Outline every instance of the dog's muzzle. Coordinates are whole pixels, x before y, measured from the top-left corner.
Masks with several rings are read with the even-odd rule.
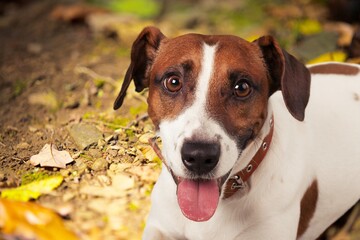
[[[199,176],[204,175],[210,173],[215,167],[219,161],[220,153],[221,148],[219,143],[215,142],[193,141],[185,141],[182,147],[181,152],[182,161],[185,167],[189,170],[192,175]]]

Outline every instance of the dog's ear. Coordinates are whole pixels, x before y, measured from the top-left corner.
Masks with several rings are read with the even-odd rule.
[[[289,111],[293,117],[300,121],[303,121],[305,116],[305,109],[309,100],[311,75],[306,67],[294,57],[279,47],[278,43],[270,36],[265,36],[258,39],[254,42],[259,46],[262,52],[265,64],[267,65],[269,75],[271,79],[269,96],[278,90],[281,90],[283,95],[284,101]]]
[[[115,101],[113,106],[114,110],[120,108],[123,103],[128,88],[132,79],[134,80],[135,86],[137,92],[141,92],[144,88],[148,87],[147,72],[151,66],[156,55],[156,52],[159,47],[161,42],[165,37],[158,28],[154,27],[145,27],[135,41],[132,46],[131,53],[131,62],[129,67],[125,75],[124,81],[119,94]]]

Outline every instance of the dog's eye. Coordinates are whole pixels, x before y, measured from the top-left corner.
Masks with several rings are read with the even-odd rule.
[[[182,87],[182,82],[181,82],[179,77],[177,76],[170,76],[165,79],[163,83],[165,88],[169,91],[172,92],[178,92]]]
[[[242,79],[237,82],[234,87],[234,93],[236,97],[243,98],[248,96],[252,92],[252,88],[251,87],[247,81]]]

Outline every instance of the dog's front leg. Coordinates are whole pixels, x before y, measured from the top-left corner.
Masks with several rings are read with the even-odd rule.
[[[142,239],[145,240],[163,240],[172,239],[167,236],[164,235],[160,230],[153,226],[149,225],[147,225],[144,231]]]
[[[297,233],[300,210],[298,206],[293,206],[292,209],[287,210],[283,213],[273,213],[273,215],[260,222],[255,223],[240,234],[236,236],[236,240],[248,239],[265,240],[293,240],[297,239]]]

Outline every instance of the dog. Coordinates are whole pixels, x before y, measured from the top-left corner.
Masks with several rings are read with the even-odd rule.
[[[148,87],[148,113],[162,142],[161,156],[164,166],[152,193],[152,206],[144,232],[143,239],[207,239],[267,239],[285,240],[296,239],[315,239],[330,225],[357,202],[360,197],[360,65],[328,62],[307,67],[286,51],[282,49],[272,36],[264,36],[250,43],[236,36],[188,34],[169,39],[157,27],[145,27],[133,44],[131,52],[131,63],[126,73],[122,87],[113,107],[117,110],[123,103],[129,84],[134,81],[137,93]]]

